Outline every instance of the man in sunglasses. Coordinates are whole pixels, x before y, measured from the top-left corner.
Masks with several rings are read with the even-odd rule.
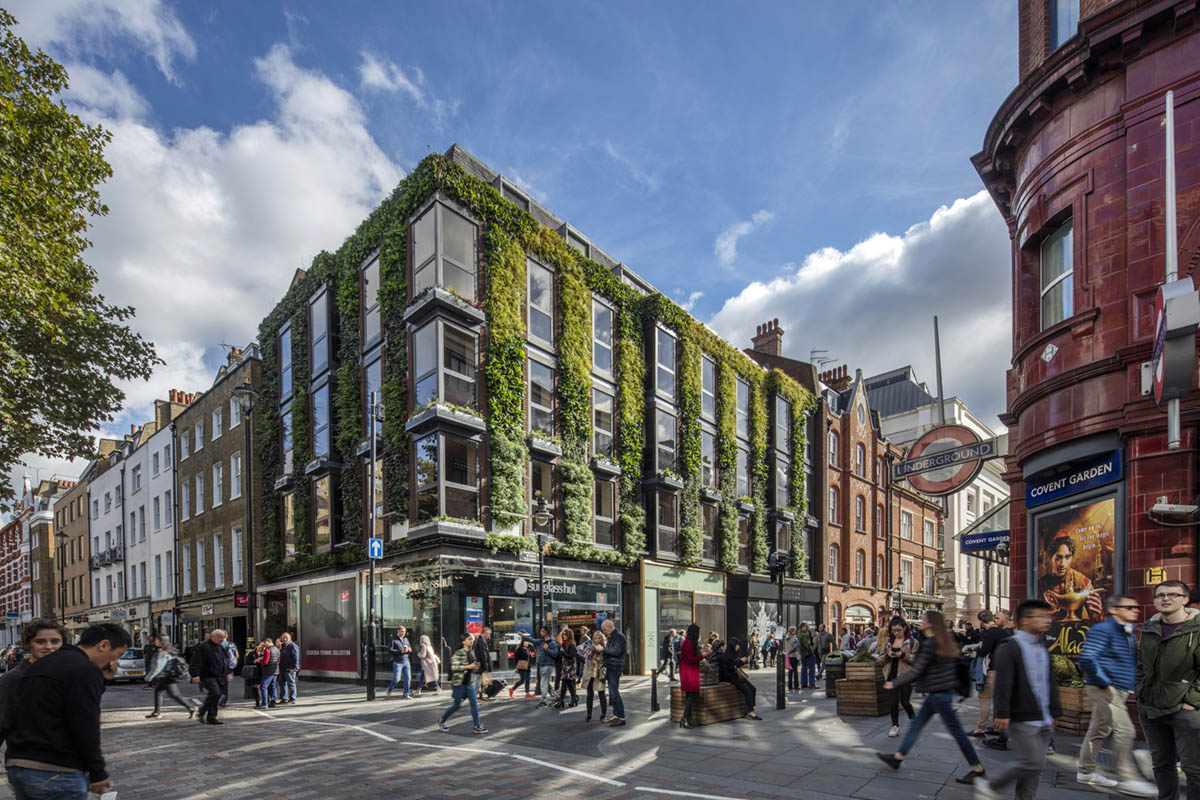
[[[1175,800],[1179,799],[1178,760],[1187,776],[1188,800],[1200,800],[1200,656],[1200,611],[1187,608],[1190,590],[1184,582],[1171,580],[1158,584],[1154,591],[1155,615],[1142,627],[1136,673],[1138,707],[1143,730],[1149,742],[1160,800]]]
[[[1113,789],[1132,796],[1157,797],[1157,789],[1139,776],[1132,758],[1132,747],[1135,731],[1125,705],[1126,699],[1134,689],[1136,672],[1136,643],[1134,632],[1140,609],[1136,599],[1128,595],[1110,595],[1105,604],[1108,617],[1105,621],[1091,626],[1077,661],[1086,674],[1086,691],[1092,702],[1093,709],[1090,724],[1078,757],[1077,782]],[[1108,735],[1114,737],[1112,746],[1118,781],[1104,775],[1095,769],[1097,755]]]

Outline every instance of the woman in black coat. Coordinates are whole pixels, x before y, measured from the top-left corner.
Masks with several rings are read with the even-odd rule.
[[[556,708],[573,707],[579,704],[576,689],[576,685],[578,677],[577,668],[577,659],[578,651],[575,643],[574,634],[568,627],[561,631],[559,641],[559,653],[557,659],[561,689],[559,699],[555,704]],[[565,697],[569,691],[571,699],[570,705],[565,705]]]
[[[749,657],[742,642],[738,639],[731,638],[727,646],[718,641],[714,642],[710,659],[717,665],[721,682],[732,684],[744,695],[748,710],[747,717],[756,720],[763,719],[755,712],[756,698],[756,688],[739,674],[738,669],[744,669]]]

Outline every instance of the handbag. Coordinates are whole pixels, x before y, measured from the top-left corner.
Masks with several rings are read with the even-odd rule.
[[[527,670],[529,667],[529,663],[528,659],[518,659],[515,666],[516,670],[521,671]]]

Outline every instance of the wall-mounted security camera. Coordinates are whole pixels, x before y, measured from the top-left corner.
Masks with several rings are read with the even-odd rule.
[[[1156,503],[1151,507],[1150,511],[1156,514],[1166,516],[1190,516],[1195,514],[1200,508],[1196,505],[1172,504],[1160,501]]]

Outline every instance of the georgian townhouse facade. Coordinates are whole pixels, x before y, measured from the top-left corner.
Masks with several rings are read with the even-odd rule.
[[[0,641],[6,646],[20,642],[20,630],[23,623],[32,619],[32,602],[29,579],[28,541],[26,531],[19,517],[15,517],[0,528],[0,607],[6,616],[0,623]]]
[[[56,559],[62,574],[57,576],[59,597],[56,607],[61,609],[60,618],[67,629],[69,641],[73,641],[87,628],[89,612],[92,606],[92,584],[90,564],[91,544],[89,534],[88,486],[90,475],[94,472],[96,462],[92,461],[85,467],[78,480],[54,505],[56,540]],[[112,440],[101,440],[101,448],[107,443],[110,448],[117,443]],[[66,536],[65,542],[56,536],[60,532]]]
[[[745,635],[752,624],[744,586],[778,549],[805,560],[805,537],[792,534],[806,494],[803,443],[812,394],[778,370],[767,370],[705,328],[632,272],[458,146],[425,160],[334,254],[323,254],[294,276],[288,292],[259,328],[263,380],[255,420],[255,481],[262,492],[262,536],[255,539],[261,631],[272,637],[287,629],[300,641],[304,674],[355,677],[363,670],[368,590],[364,561],[367,536],[386,542],[377,573],[375,604],[381,631],[403,625],[439,644],[488,625],[494,629],[494,671],[512,669],[505,640],[544,624],[556,628],[614,621],[629,635],[631,670],[650,670],[663,629],[694,620],[725,635]],[[383,417],[370,427],[373,394]]]
[[[89,623],[114,622],[127,625],[129,618],[128,609],[125,605],[127,598],[125,559],[126,532],[125,527],[125,459],[132,454],[135,445],[127,434],[99,465],[95,475],[88,483],[90,544],[89,557],[92,603],[88,616]]]

